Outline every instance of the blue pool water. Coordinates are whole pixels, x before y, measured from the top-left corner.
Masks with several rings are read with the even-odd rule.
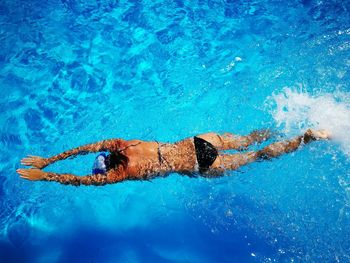
[[[311,0],[273,1],[262,0],[212,1],[147,1],[1,0],[0,5],[0,153],[0,262],[243,262],[350,262],[350,45],[350,2],[338,0],[322,1]],[[30,182],[19,178],[15,171],[21,158],[28,154],[49,156],[73,147],[107,138],[116,138],[173,141],[209,131],[243,133],[268,126],[279,133],[272,141],[284,139],[302,133],[307,127],[329,128],[335,136],[331,142],[316,142],[275,160],[251,164],[217,179],[189,178],[176,174],[146,182],[134,181],[100,187],[78,187],[42,182]],[[60,172],[68,172],[82,175],[90,172],[94,154],[58,163],[45,169]]]

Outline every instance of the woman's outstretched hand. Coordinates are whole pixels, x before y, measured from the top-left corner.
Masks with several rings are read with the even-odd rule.
[[[45,174],[47,173],[39,169],[31,168],[29,169],[17,169],[16,171],[20,176],[22,178],[33,181],[42,180],[45,178]]]
[[[28,156],[22,159],[21,162],[22,165],[31,166],[35,167],[39,169],[41,169],[47,166],[48,164],[48,160],[45,158],[38,156],[28,155]]]

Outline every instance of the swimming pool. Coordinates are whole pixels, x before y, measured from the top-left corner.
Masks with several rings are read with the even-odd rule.
[[[15,1],[5,0],[0,3],[0,55],[1,115],[0,152],[0,262],[273,262],[350,262],[350,164],[349,159],[350,91],[349,87],[350,45],[350,3],[346,1],[203,1],[72,1]],[[48,156],[79,145],[107,138],[120,137],[127,139],[139,138],[146,140],[174,141],[208,131],[246,133],[254,129],[269,127],[278,132],[277,141],[301,133],[308,125],[319,129],[329,125],[336,138],[331,142],[317,142],[273,161],[255,163],[217,179],[189,178],[176,174],[149,182],[129,182],[101,187],[77,187],[41,182],[35,183],[19,179],[15,172],[21,158],[27,154]],[[46,170],[84,174],[90,173],[94,154],[55,164]]]

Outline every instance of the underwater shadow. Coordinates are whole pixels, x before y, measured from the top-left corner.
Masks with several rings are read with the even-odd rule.
[[[55,232],[49,236],[43,237],[32,235],[30,239],[23,243],[14,244],[6,241],[0,241],[0,263],[24,262],[22,263],[42,262],[144,262],[254,262],[258,260],[254,255],[275,258],[278,248],[273,246],[270,242],[258,236],[252,229],[233,226],[231,230],[214,233],[203,223],[186,214],[179,216],[158,220],[151,225],[140,226],[125,230],[112,229],[107,226],[97,226],[80,224],[72,225],[68,231],[60,232],[58,225]],[[256,205],[247,203],[252,201],[239,198],[237,202],[241,205],[254,207]],[[209,215],[206,220],[215,222],[216,217]]]

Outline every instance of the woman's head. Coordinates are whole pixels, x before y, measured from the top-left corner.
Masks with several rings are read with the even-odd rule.
[[[115,169],[116,168],[120,165],[125,168],[127,167],[128,161],[128,157],[120,152],[113,152],[107,155],[104,153],[99,154],[95,159],[92,170],[92,174],[104,174],[111,169]]]
[[[101,174],[106,173],[107,169],[106,163],[107,155],[103,153],[100,153],[95,159],[92,169],[92,174]]]

